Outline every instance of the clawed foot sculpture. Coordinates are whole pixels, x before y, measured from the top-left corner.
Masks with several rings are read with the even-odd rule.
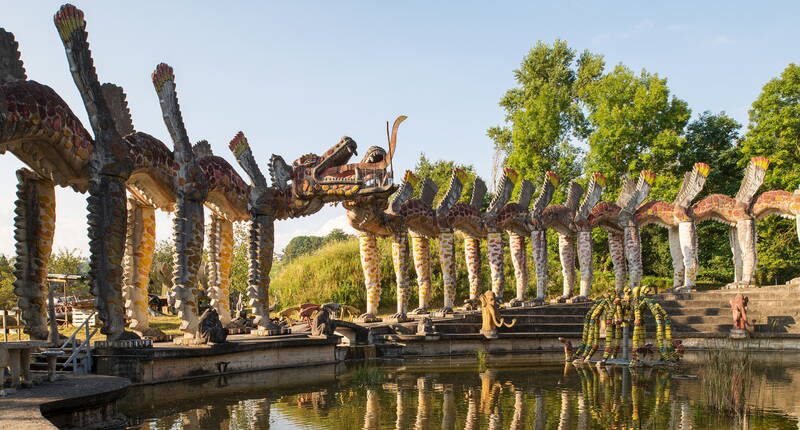
[[[474,299],[469,299],[464,301],[464,308],[467,310],[477,310],[479,306],[479,304],[478,300]]]
[[[419,307],[408,313],[411,315],[417,315],[428,314],[429,312],[427,308],[425,307]]]
[[[516,298],[509,301],[510,302],[506,305],[509,307],[519,307],[524,306],[524,301],[523,301]]]
[[[436,311],[437,314],[447,315],[448,314],[453,314],[454,312],[452,308],[450,307],[444,307]]]
[[[408,321],[408,318],[406,313],[395,313],[388,318],[389,320],[393,320],[399,322]]]
[[[566,300],[568,301],[566,302],[573,303],[581,303],[591,301],[585,296],[576,296]]]
[[[536,297],[538,298],[534,298],[531,302],[533,306],[540,306],[545,304],[546,302],[545,298]]]
[[[571,296],[562,295],[555,299],[556,303],[567,303],[567,301],[570,297]]]
[[[374,315],[375,314],[368,313],[364,313],[357,318],[357,321],[363,323],[367,323],[378,322],[381,320]]]

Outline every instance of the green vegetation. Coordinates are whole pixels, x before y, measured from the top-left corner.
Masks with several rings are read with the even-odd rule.
[[[747,350],[726,350],[721,348],[707,349],[704,364],[700,369],[699,376],[702,386],[702,401],[705,406],[714,412],[732,415],[739,417],[746,416],[748,405],[757,404],[758,399],[747,398],[752,393],[757,393],[761,390],[754,389],[759,380],[753,369],[753,359]]]
[[[354,385],[374,385],[383,383],[386,378],[386,374],[379,368],[370,366],[364,366],[356,369],[352,374],[352,378],[351,380]]]

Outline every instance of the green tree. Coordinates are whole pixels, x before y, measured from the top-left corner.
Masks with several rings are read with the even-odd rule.
[[[780,76],[769,81],[753,104],[749,114],[748,130],[743,141],[740,165],[744,166],[752,156],[764,156],[770,159],[771,164],[766,176],[763,189],[770,190],[794,190],[800,187],[800,147],[800,67],[792,63],[787,66]],[[793,222],[772,216],[758,223],[758,248],[759,264],[757,278],[760,283],[784,282],[800,274],[800,247]]]
[[[0,310],[9,310],[17,306],[17,297],[13,292],[13,283],[16,279],[14,275],[13,259],[9,259],[4,255],[0,255]]]
[[[320,236],[307,236],[297,236],[293,237],[283,250],[283,258],[287,261],[291,261],[301,255],[309,254],[320,248],[325,242],[325,238]]]
[[[49,274],[84,274],[88,273],[88,260],[83,256],[79,250],[75,249],[60,248],[58,251],[52,254],[48,262],[47,269]]]
[[[573,140],[586,138],[592,129],[582,107],[581,93],[601,77],[605,63],[601,56],[585,51],[579,55],[562,40],[557,40],[550,46],[540,41],[523,59],[519,68],[513,71],[517,86],[507,91],[499,104],[505,111],[506,125],[491,127],[486,134],[493,140],[496,150],[507,154],[507,165],[517,170],[523,177],[538,183],[544,171],[553,170],[566,182],[580,175],[579,149],[573,144]]]

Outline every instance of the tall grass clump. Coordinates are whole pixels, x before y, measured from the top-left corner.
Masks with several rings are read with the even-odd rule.
[[[357,385],[374,385],[383,383],[386,378],[385,373],[380,369],[376,367],[368,367],[360,367],[355,370],[352,375],[352,382]]]
[[[757,391],[755,385],[757,379],[753,367],[753,358],[748,350],[729,350],[713,349],[706,352],[705,362],[699,373],[701,385],[703,403],[712,411],[726,415],[742,417],[746,414],[748,401],[752,405],[757,399],[748,397],[753,394],[757,396]]]

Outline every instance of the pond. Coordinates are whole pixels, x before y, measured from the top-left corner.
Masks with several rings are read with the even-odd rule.
[[[746,369],[734,377],[715,380],[709,369],[710,358],[698,352],[677,370],[606,368],[558,363],[557,354],[463,357],[364,362],[229,375],[184,382],[133,387],[121,402],[120,409],[129,419],[129,429],[150,430],[222,429],[227,430],[254,429],[625,429],[797,429],[800,412],[800,361],[796,354],[788,357],[778,352],[750,358]],[[708,407],[720,399],[732,406],[720,412]]]

